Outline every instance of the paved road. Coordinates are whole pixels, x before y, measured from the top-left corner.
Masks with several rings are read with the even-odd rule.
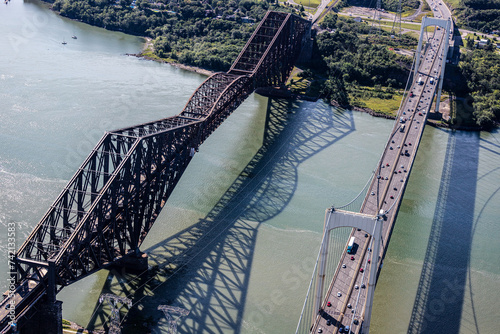
[[[427,49],[413,83],[410,89],[410,93],[403,103],[376,172],[361,211],[366,214],[375,215],[383,210],[386,217],[383,223],[383,231],[382,250],[379,256],[379,262],[384,257],[397,214],[416,154],[436,89],[437,83],[435,79],[441,70],[444,48],[444,29],[435,30],[434,36],[427,41]],[[364,312],[366,296],[366,288],[370,271],[369,260],[371,256],[371,236],[363,231],[353,229],[351,236],[354,236],[356,245],[354,254],[343,253],[326,297],[322,304],[314,325],[311,333],[359,333],[361,325],[365,317]],[[437,12],[446,18],[446,11],[436,9]]]
[[[312,22],[315,22],[320,16],[326,8],[328,4],[331,0],[322,0],[320,5],[318,7],[314,15],[313,14]],[[336,4],[338,1],[335,2],[335,3]]]
[[[411,15],[404,18],[402,18],[402,20],[407,21],[413,21],[416,17],[422,13],[423,3],[424,2],[420,2],[420,4],[418,8],[415,12],[415,13]]]

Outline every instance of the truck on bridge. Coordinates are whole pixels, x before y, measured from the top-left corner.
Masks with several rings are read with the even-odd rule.
[[[348,254],[352,254],[353,252],[355,238],[353,235],[350,239],[349,244],[348,242],[347,252]]]

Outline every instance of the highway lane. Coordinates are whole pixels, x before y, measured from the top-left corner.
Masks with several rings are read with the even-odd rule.
[[[363,213],[375,215],[383,210],[385,214],[385,219],[383,223],[383,247],[378,259],[383,259],[392,230],[418,147],[437,87],[437,78],[440,72],[444,55],[444,29],[434,30],[434,35],[428,40],[426,50],[408,96],[403,102],[380,162],[361,211]],[[364,231],[354,229],[350,235],[355,237],[357,248],[354,254],[348,254],[344,251],[324,301],[312,330],[313,333],[336,333],[349,332],[358,333],[364,318],[364,309],[366,298],[366,289],[370,267],[371,236]]]

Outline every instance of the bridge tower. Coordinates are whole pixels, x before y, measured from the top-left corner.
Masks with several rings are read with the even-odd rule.
[[[355,306],[354,313],[357,318],[356,321],[362,322],[362,329],[360,333],[368,333],[369,331],[374,292],[376,284],[378,269],[382,259],[379,255],[382,235],[382,224],[385,218],[380,214],[375,216],[341,210],[335,210],[333,207],[326,210],[323,238],[320,250],[318,271],[317,276],[318,282],[315,294],[315,310],[321,309],[321,304],[323,297],[323,291],[325,284],[325,270],[328,254],[328,245],[330,237],[330,232],[334,229],[341,227],[348,227],[357,228],[371,234],[372,239],[370,267],[366,301],[364,310],[358,310]],[[315,319],[312,319],[312,323],[315,323]],[[352,322],[350,326],[352,329]]]
[[[444,41],[445,44],[442,53],[437,56],[441,56],[442,60],[441,70],[438,77],[436,79],[436,83],[438,86],[437,92],[435,112],[437,113],[439,112],[440,100],[445,70],[446,61],[448,52],[450,35],[450,31],[452,26],[452,23],[450,19],[447,20],[424,16],[422,20],[420,35],[417,49],[415,57],[416,57],[415,64],[415,73],[416,77],[419,72],[419,68],[420,64],[422,55],[422,47],[425,29],[429,26],[435,26],[443,28],[445,36]],[[425,50],[429,47],[430,43],[426,43]]]
[[[63,334],[62,321],[62,301],[56,300],[56,266],[54,260],[49,260],[47,265],[38,262],[39,268],[37,273],[41,276],[46,272],[47,282],[42,283],[46,289],[46,295],[40,297],[40,302],[37,306],[38,310],[27,310],[24,316],[26,320],[24,326],[18,326],[16,322],[16,327],[11,329],[12,333],[31,334],[37,334],[41,333],[54,334]],[[29,290],[29,286],[24,289]]]

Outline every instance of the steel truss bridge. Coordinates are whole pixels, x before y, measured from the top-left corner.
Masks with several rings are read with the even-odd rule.
[[[61,331],[61,303],[56,301],[56,294],[63,288],[99,270],[135,257],[140,259],[139,249],[159,214],[198,148],[205,140],[256,88],[281,86],[285,83],[299,55],[304,41],[309,35],[311,22],[290,14],[270,11],[264,17],[228,72],[214,74],[204,81],[192,95],[181,113],[176,116],[112,131],[106,132],[16,253],[11,268],[16,287],[15,291],[1,302],[0,315],[0,333],[14,332],[10,325],[15,321],[22,333],[53,333]],[[38,312],[47,320],[31,320],[31,325],[22,326]],[[9,317],[9,308],[15,308],[15,319]],[[60,322],[55,328],[53,322]]]

